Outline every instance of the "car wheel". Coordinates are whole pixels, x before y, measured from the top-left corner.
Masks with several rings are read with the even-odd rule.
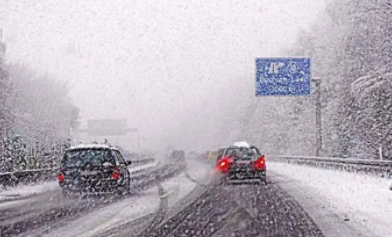
[[[128,194],[126,195],[130,194],[131,190],[130,185],[131,187],[131,182],[129,178],[128,181],[125,187],[125,194]]]

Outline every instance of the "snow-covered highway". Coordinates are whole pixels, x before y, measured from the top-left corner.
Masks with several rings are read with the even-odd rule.
[[[359,236],[386,237],[391,235],[392,198],[388,186],[388,180],[361,175],[282,163],[268,162],[269,186],[245,185],[216,186],[211,185],[212,165],[207,162],[198,160],[189,160],[187,169],[153,182],[135,184],[138,188],[137,193],[119,200],[92,198],[78,198],[64,199],[54,181],[29,187],[25,186],[7,190],[2,190],[2,193],[21,195],[12,201],[3,200],[0,204],[1,236],[155,236],[309,236],[344,237]],[[154,172],[153,167],[146,166],[144,177],[148,180],[149,173]],[[166,165],[165,172],[171,169]]]

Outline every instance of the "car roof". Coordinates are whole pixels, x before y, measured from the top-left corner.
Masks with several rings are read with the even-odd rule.
[[[255,149],[259,149],[257,147],[252,145],[248,146],[235,146],[234,145],[227,147],[226,150],[231,149],[237,149],[244,148]]]
[[[246,142],[242,141],[240,142],[236,142],[232,145],[235,147],[240,147],[249,148],[252,146]]]
[[[104,144],[78,144],[80,145],[70,147],[69,150],[82,149],[109,149],[119,151],[119,149],[115,147],[112,147],[108,145]]]

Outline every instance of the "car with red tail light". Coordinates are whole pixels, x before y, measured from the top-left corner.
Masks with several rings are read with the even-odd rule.
[[[255,146],[249,145],[245,143],[236,143],[232,146],[228,147],[224,149],[223,153],[217,161],[215,168],[216,173],[216,177],[219,183],[222,184],[230,183],[234,182],[255,181],[258,183],[267,184],[266,173],[266,161],[265,156],[261,154],[260,150]]]
[[[72,147],[66,151],[61,161],[58,177],[58,181],[63,193],[67,195],[73,193],[93,193],[100,194],[104,193],[121,195],[129,192],[130,186],[130,173],[127,167],[131,164],[131,161],[125,161],[121,153],[117,148],[104,145],[92,144],[94,145],[81,145],[74,147]]]

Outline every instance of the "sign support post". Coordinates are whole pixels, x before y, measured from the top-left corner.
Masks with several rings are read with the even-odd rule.
[[[312,81],[315,82],[316,91],[315,92],[316,99],[315,103],[316,115],[316,156],[319,157],[321,153],[322,149],[322,126],[321,107],[321,79],[319,78],[313,78]]]
[[[319,157],[322,150],[322,130],[321,97],[321,78],[311,78],[310,64],[310,58],[256,58],[255,62],[256,64],[256,71],[255,75],[256,83],[255,94],[257,97],[262,96],[311,96],[311,81],[315,83],[316,90],[315,90],[316,128],[316,156]]]

